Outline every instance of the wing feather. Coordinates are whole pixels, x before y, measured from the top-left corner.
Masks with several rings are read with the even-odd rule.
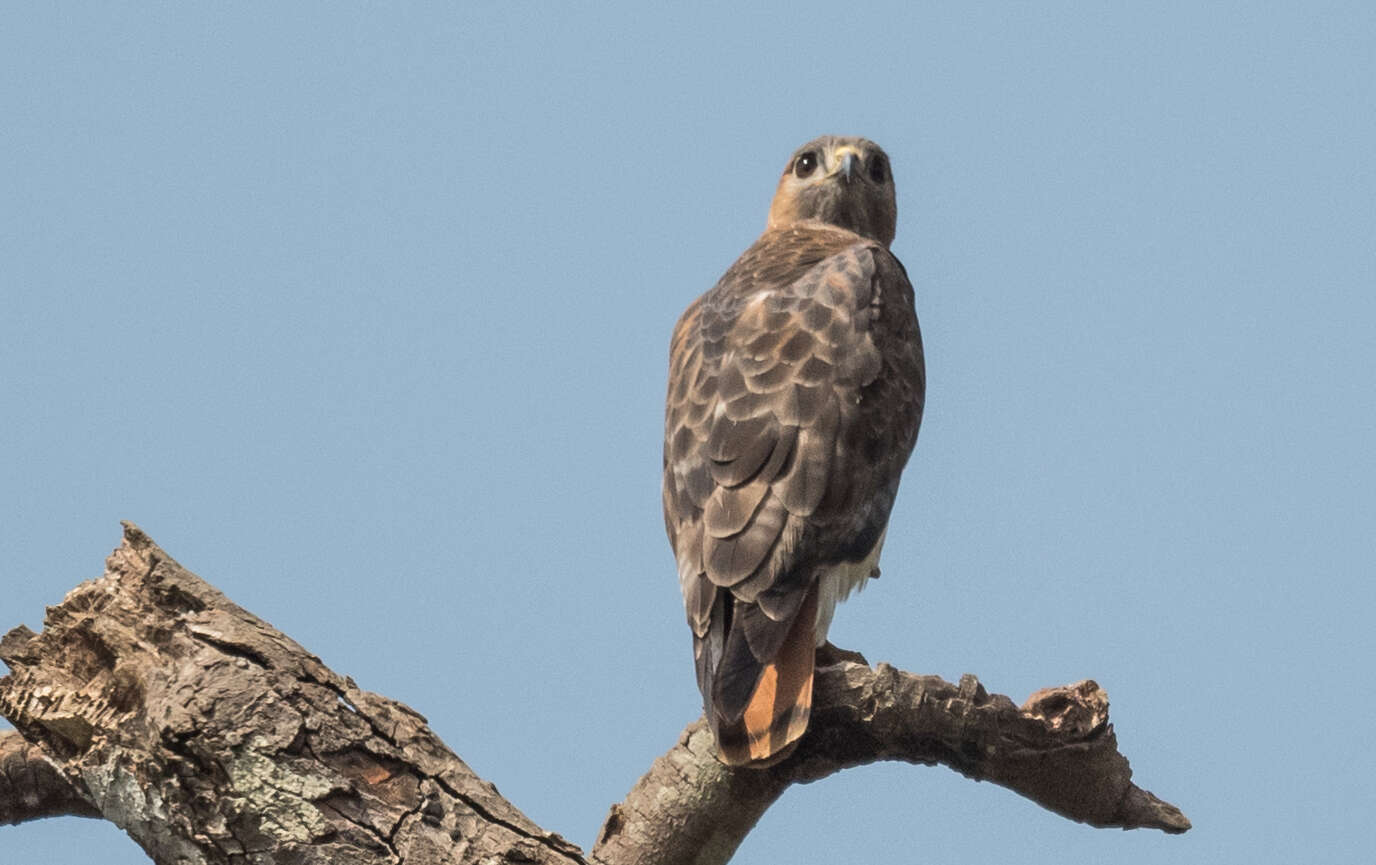
[[[694,632],[699,682],[713,727],[721,735],[727,722],[739,725],[748,705],[762,706],[759,688],[766,670],[801,702],[810,691],[811,671],[773,666],[785,640],[800,640],[795,624],[820,573],[839,562],[863,560],[886,522],[900,472],[915,439],[922,401],[923,374],[910,285],[896,260],[882,246],[837,228],[801,225],[766,233],[679,321],[672,342],[666,420],[664,498],[666,523],[677,556],[687,615]],[[808,706],[779,707],[794,739],[805,725]],[[866,537],[871,544],[863,550],[853,548]]]

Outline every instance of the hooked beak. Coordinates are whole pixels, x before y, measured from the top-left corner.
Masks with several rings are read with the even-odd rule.
[[[840,174],[845,182],[849,183],[853,178],[860,161],[860,152],[854,148],[849,146],[841,146],[834,151],[837,158],[837,168],[832,174]]]

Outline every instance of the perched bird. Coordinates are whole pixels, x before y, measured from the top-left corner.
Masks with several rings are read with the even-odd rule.
[[[780,179],[764,232],[713,287],[685,310],[672,335],[665,427],[663,508],[693,639],[698,684],[722,763],[767,766],[788,755],[809,724],[816,648],[824,644],[836,603],[879,570],[877,564],[901,474],[917,437],[924,402],[925,370],[912,288],[900,261],[888,250],[896,229],[896,198],[889,160],[881,148],[862,138],[825,136],[797,149]]]

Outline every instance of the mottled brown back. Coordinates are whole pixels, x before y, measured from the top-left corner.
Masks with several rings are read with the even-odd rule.
[[[663,499],[667,531],[676,555],[688,621],[692,629],[698,682],[723,760],[732,764],[769,762],[802,735],[810,709],[813,651],[824,635],[817,632],[820,581],[833,570],[873,559],[889,517],[903,467],[917,437],[926,383],[912,288],[901,265],[880,241],[816,221],[804,220],[768,230],[711,289],[685,311],[673,334],[666,416]]]

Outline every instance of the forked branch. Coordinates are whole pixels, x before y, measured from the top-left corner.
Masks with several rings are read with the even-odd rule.
[[[104,577],[80,585],[48,613],[41,635],[18,626],[0,641],[0,656],[13,672],[0,681],[0,711],[20,732],[0,734],[0,823],[64,814],[106,817],[124,829],[159,863],[228,863],[254,853],[263,861],[411,865],[500,861],[539,863],[725,863],[765,809],[791,784],[815,781],[842,769],[881,760],[947,765],[970,777],[999,783],[1067,817],[1096,825],[1184,832],[1190,825],[1179,810],[1132,784],[1127,761],[1117,751],[1105,693],[1091,682],[1039,692],[1020,708],[966,676],[959,685],[844,659],[818,670],[812,727],[793,756],[768,770],[726,769],[713,758],[710,734],[699,719],[608,815],[591,855],[532,823],[437,738],[421,716],[400,703],[363,691],[283,635],[180,566],[135,527],[126,523],[124,541],[108,560]]]

